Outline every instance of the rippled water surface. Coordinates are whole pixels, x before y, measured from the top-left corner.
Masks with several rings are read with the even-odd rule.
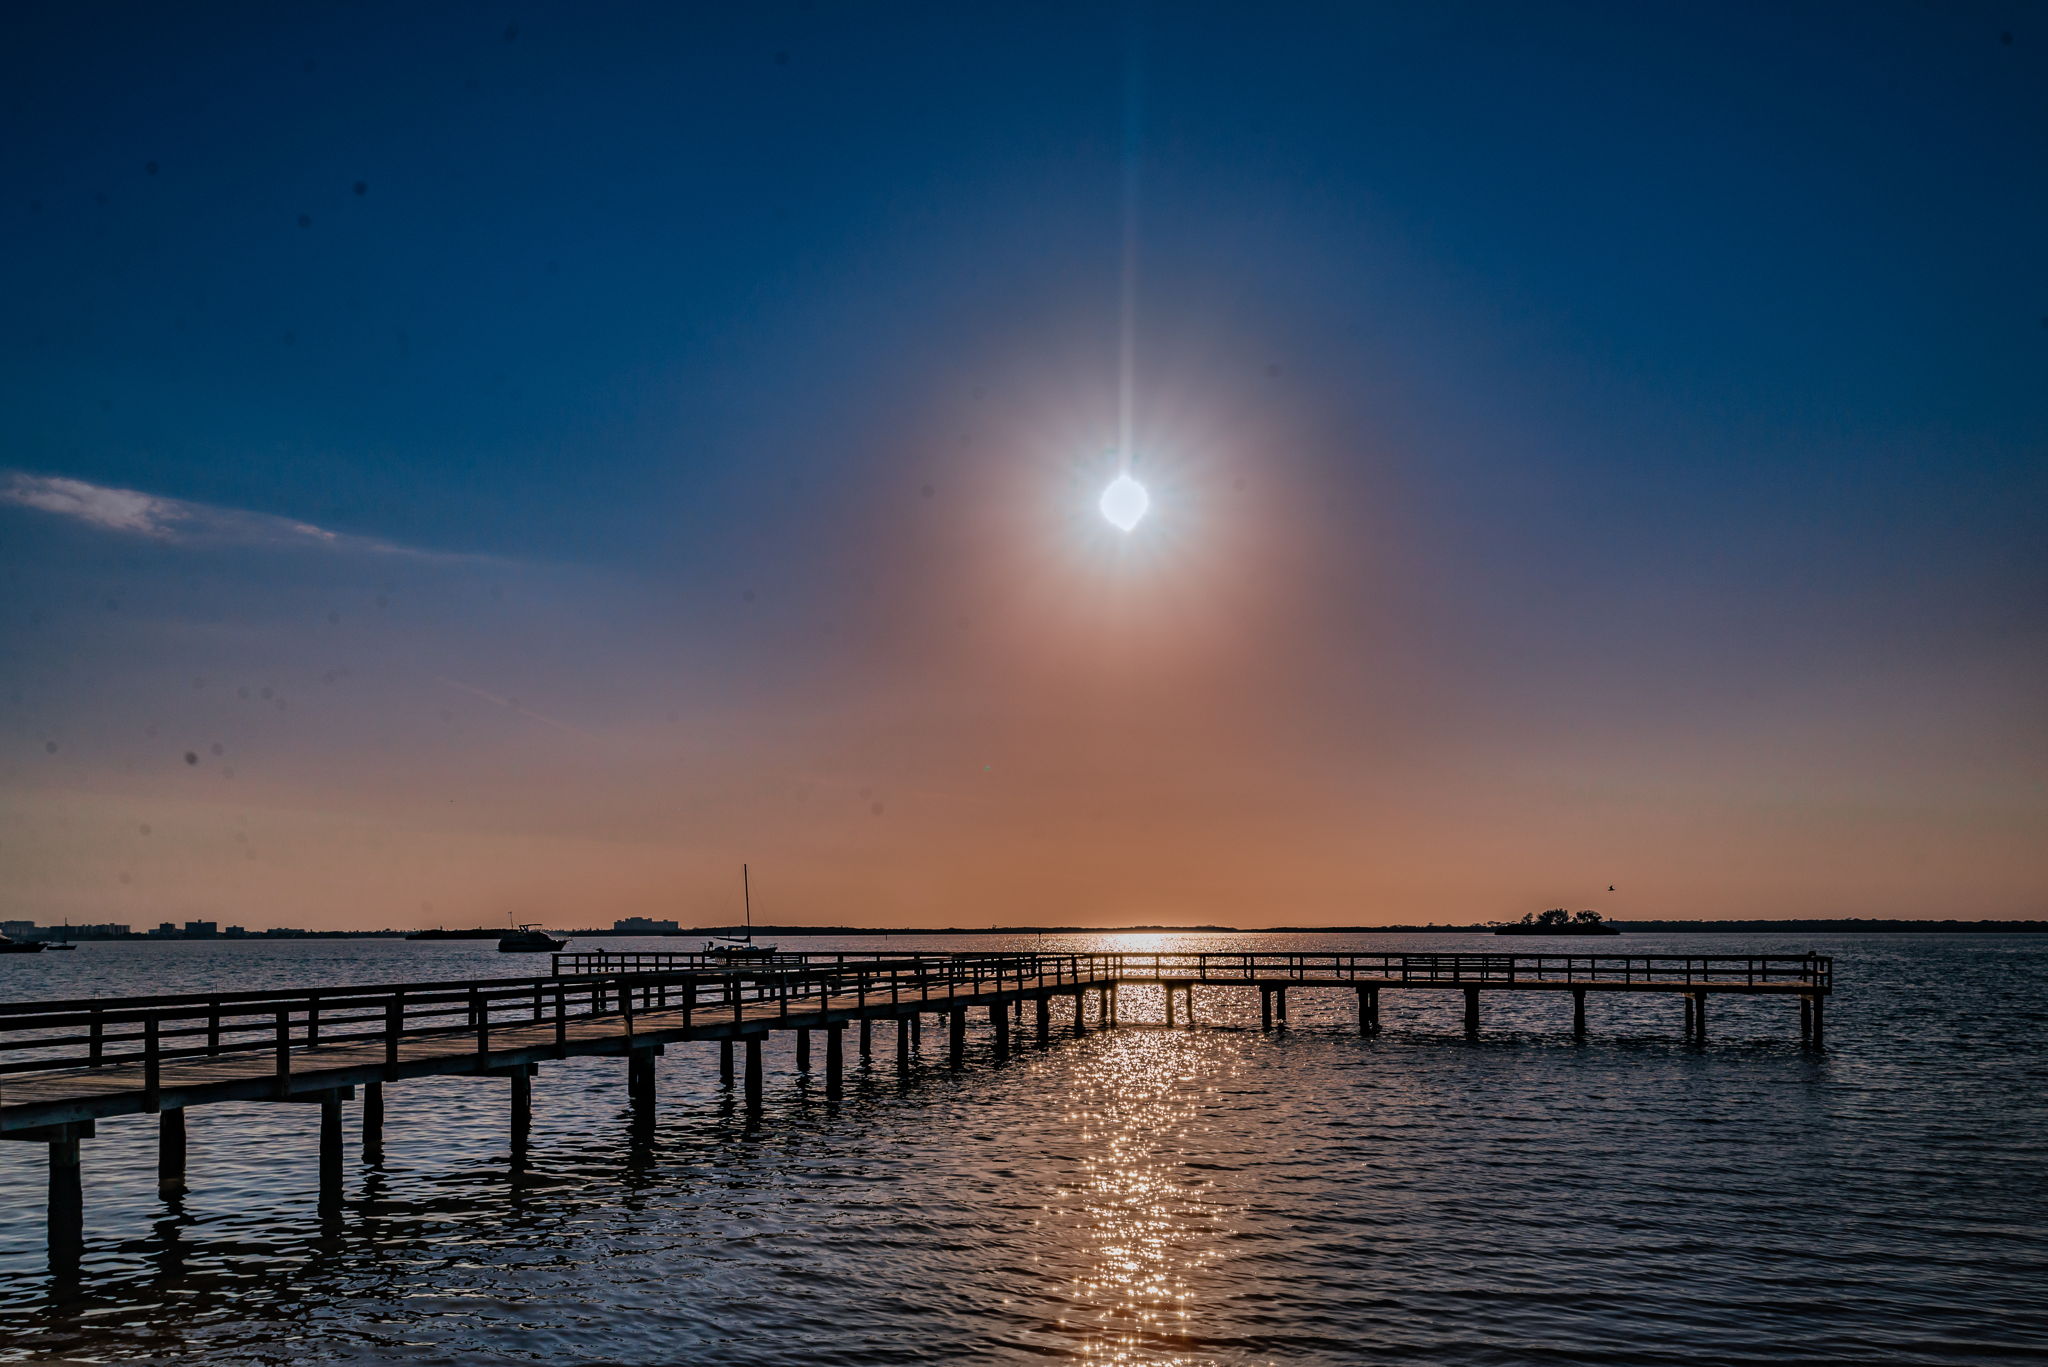
[[[1387,993],[1382,1037],[1355,1035],[1349,993],[1296,991],[1290,1031],[1260,1034],[1253,991],[1204,988],[1195,1031],[1126,1027],[994,1063],[979,1029],[968,1068],[953,1073],[933,1045],[907,1078],[896,1073],[889,1027],[837,1105],[793,1069],[788,1037],[772,1043],[767,1112],[751,1126],[717,1083],[715,1045],[671,1047],[652,1133],[628,1123],[622,1060],[551,1063],[536,1080],[533,1147],[522,1165],[508,1152],[505,1082],[439,1079],[389,1089],[386,1162],[351,1166],[345,1211],[323,1225],[314,1205],[316,1107],[208,1106],[191,1112],[191,1194],[172,1204],[154,1194],[152,1121],[108,1120],[84,1147],[89,1250],[82,1287],[58,1296],[42,1262],[42,1146],[0,1144],[0,1360],[244,1363],[1380,1363],[1961,1363],[2048,1357],[2048,1106],[2043,1099],[2048,937],[1630,937],[1629,952],[1825,951],[1839,956],[1826,1053],[1802,1052],[1790,1000],[1717,1001],[1707,1048],[1682,1045],[1678,999],[1593,1000],[1591,1040],[1571,1041],[1567,996],[1490,997],[1481,1041],[1458,1037],[1454,995]],[[0,958],[0,998],[514,974],[527,968],[480,945],[365,942],[87,945],[74,954]],[[1049,937],[1044,947],[1474,949],[1471,937]],[[1125,990],[1125,1022],[1158,1021],[1158,992]]]

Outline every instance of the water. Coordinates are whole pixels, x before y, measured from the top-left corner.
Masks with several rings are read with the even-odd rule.
[[[1457,1038],[1458,994],[1386,993],[1382,1037],[1356,1037],[1349,993],[1294,992],[1292,1031],[1262,1036],[1252,990],[1201,989],[1202,1030],[1120,1029],[992,1065],[981,1029],[967,1070],[950,1073],[929,1031],[924,1065],[899,1080],[887,1027],[839,1105],[792,1071],[788,1037],[771,1044],[768,1111],[752,1128],[717,1085],[714,1045],[674,1046],[662,1060],[660,1118],[651,1136],[633,1137],[619,1059],[551,1063],[536,1080],[533,1149],[522,1171],[508,1153],[504,1082],[440,1079],[389,1089],[386,1164],[352,1168],[345,1212],[324,1227],[315,1210],[315,1107],[205,1106],[191,1113],[191,1195],[172,1205],[154,1195],[154,1126],[144,1117],[105,1122],[85,1148],[89,1250],[82,1293],[54,1301],[42,1259],[42,1146],[0,1144],[0,1360],[45,1362],[810,1364],[1095,1362],[1144,1364],[1963,1363],[2048,1358],[2048,1195],[2042,1037],[2048,936],[1634,937],[1601,948],[1691,952],[1829,951],[1839,958],[1825,1055],[1800,1052],[1791,1000],[1716,1000],[1707,1049],[1684,1047],[1677,998],[1591,1001],[1592,1041],[1572,1043],[1566,995],[1488,996],[1483,1040]],[[523,973],[486,943],[88,944],[74,954],[0,958],[5,998]],[[1480,948],[1470,936],[1047,937],[1045,948]],[[1159,1020],[1158,992],[1125,990],[1126,1021]],[[871,948],[876,941],[815,941],[806,949]],[[972,948],[1036,947],[977,936]]]

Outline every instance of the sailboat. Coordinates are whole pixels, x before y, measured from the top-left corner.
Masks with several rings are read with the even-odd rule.
[[[60,940],[45,943],[45,949],[53,951],[68,951],[75,950],[78,946],[70,940],[68,920],[64,923]]]
[[[724,961],[766,959],[775,955],[777,948],[773,945],[755,945],[751,933],[751,909],[749,867],[743,862],[743,901],[745,912],[745,930],[740,936],[717,936],[705,944],[703,954]]]

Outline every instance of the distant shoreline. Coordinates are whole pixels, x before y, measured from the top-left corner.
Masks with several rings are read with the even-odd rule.
[[[1447,925],[1363,925],[1240,927],[1213,925],[1147,925],[1108,927],[1070,925],[918,928],[901,927],[758,925],[752,928],[756,937],[813,937],[984,936],[1134,934],[1488,934],[1495,928],[1488,923]],[[1681,933],[1751,934],[1766,933],[1916,933],[2029,934],[2048,933],[2048,920],[1913,920],[1870,918],[1800,919],[1684,920],[1610,920],[1624,933],[1658,934]],[[189,936],[134,933],[124,936],[77,934],[77,941],[173,941],[400,938],[414,932],[405,929],[252,931],[241,935]],[[558,929],[553,932],[581,939],[616,938],[698,939],[738,933],[742,926],[707,926],[667,931],[592,929]],[[57,938],[38,927],[37,933],[19,938]]]
[[[1027,926],[916,928],[887,928],[840,926],[753,926],[753,936],[873,936],[1180,933],[1185,934],[1489,934],[1497,928],[1489,923],[1450,925],[1361,925],[1242,927],[1214,925],[1093,927],[1089,926]],[[1705,921],[1609,919],[1606,923],[1626,933],[1819,933],[1857,931],[1875,933],[2048,933],[2048,921],[1927,921],[1866,918]],[[658,932],[587,929],[560,932],[587,938],[679,938],[713,936],[739,932],[743,927],[721,926]]]

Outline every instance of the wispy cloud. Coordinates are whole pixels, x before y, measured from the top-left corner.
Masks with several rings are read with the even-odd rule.
[[[0,504],[12,504],[71,519],[108,532],[145,537],[159,542],[294,547],[383,555],[451,557],[368,538],[333,531],[293,519],[101,485],[71,478],[35,475],[9,471],[0,487]]]
[[[570,734],[587,739],[599,739],[593,732],[536,711],[522,704],[520,700],[499,695],[467,683],[440,675],[437,681],[447,686],[482,699],[510,711]]]

